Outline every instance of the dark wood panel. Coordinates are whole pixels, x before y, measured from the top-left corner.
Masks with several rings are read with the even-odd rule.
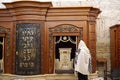
[[[110,44],[111,58],[111,69],[118,68],[120,68],[120,25],[118,24],[116,25],[115,25],[111,27],[110,28]]]
[[[40,41],[40,25],[38,24],[26,23],[24,24],[17,24],[16,29],[16,74],[27,75],[40,74],[40,67],[41,61],[39,60],[41,60],[40,56],[41,52],[40,47],[41,42]]]

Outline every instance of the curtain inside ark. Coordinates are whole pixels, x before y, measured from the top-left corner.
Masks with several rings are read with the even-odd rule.
[[[70,74],[74,73],[74,61],[73,63],[74,60],[76,48],[77,39],[76,38],[78,37],[74,36],[56,36],[55,39],[55,73],[72,73]]]

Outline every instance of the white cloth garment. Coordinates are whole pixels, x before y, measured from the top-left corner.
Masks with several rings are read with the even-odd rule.
[[[80,74],[89,75],[90,74],[89,67],[90,62],[91,58],[90,52],[83,40],[80,40],[78,47],[78,51],[76,52],[75,61],[75,71],[82,73]]]

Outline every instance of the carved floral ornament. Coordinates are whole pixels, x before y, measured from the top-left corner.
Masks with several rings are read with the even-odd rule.
[[[50,32],[49,37],[49,41],[50,45],[49,43],[50,47],[52,44],[53,33],[59,32],[63,33],[61,32],[77,32],[81,35],[79,35],[81,39],[82,37],[83,30],[82,27],[77,27],[73,25],[67,24],[62,24],[64,25],[59,25],[55,27],[50,28],[49,31]]]
[[[78,32],[82,31],[82,28],[81,27],[77,27],[73,25],[67,24],[62,24],[64,25],[59,25],[55,27],[49,29],[49,31],[53,33],[54,32]]]

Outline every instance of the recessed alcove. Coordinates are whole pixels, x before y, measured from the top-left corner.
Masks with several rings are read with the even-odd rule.
[[[3,50],[4,52],[3,48],[4,44],[3,41],[3,37],[0,37],[0,60],[4,59],[3,58]]]
[[[74,63],[73,60],[74,62],[75,53],[77,46],[77,37],[75,36],[55,36],[55,73],[74,73]]]

